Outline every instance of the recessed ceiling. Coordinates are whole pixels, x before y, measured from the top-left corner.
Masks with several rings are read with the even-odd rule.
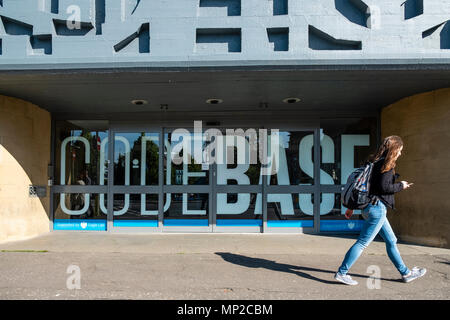
[[[426,68],[413,70],[377,70],[371,69],[349,70],[320,68],[322,70],[286,70],[264,71],[240,70],[236,71],[200,70],[156,72],[143,70],[108,70],[48,71],[0,72],[0,94],[17,97],[31,102],[53,113],[104,114],[151,112],[161,112],[161,105],[167,105],[168,112],[189,111],[215,112],[252,111],[261,111],[261,103],[266,103],[264,110],[314,112],[321,114],[325,112],[369,112],[388,105],[402,98],[418,93],[450,86],[450,70],[427,70]],[[281,101],[291,97],[301,98],[301,102],[290,104]],[[206,99],[217,98],[224,100],[219,104],[207,104]],[[129,102],[138,99],[148,100],[148,104],[134,105]]]

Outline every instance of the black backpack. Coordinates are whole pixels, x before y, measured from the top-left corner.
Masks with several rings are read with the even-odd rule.
[[[346,184],[343,188],[341,194],[341,200],[343,205],[347,208],[353,210],[357,210],[364,209],[372,201],[373,197],[369,194],[370,188],[370,180],[374,164],[371,162],[367,162],[364,166],[357,169],[351,173],[347,180]]]

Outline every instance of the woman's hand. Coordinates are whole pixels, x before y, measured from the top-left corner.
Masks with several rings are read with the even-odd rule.
[[[402,185],[403,185],[403,189],[406,189],[413,185],[413,183],[409,183],[405,181],[401,181]]]

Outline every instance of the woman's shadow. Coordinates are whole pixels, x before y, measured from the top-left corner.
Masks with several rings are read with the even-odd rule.
[[[334,275],[336,271],[333,271],[320,269],[280,263],[270,260],[259,258],[255,258],[231,253],[223,252],[216,252],[216,254],[222,257],[224,261],[250,268],[263,268],[275,271],[291,273],[299,276],[304,278],[320,282],[327,284],[342,284],[340,282],[321,279],[303,271],[320,272]],[[354,275],[365,278],[369,278],[369,276],[365,275]],[[379,279],[381,280],[396,281],[392,279]]]

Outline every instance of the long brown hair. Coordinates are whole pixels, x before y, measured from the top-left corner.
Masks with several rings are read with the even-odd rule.
[[[384,163],[381,169],[381,173],[389,171],[395,168],[396,164],[396,155],[398,151],[403,145],[402,139],[398,136],[393,135],[385,138],[379,148],[375,156],[372,156],[372,163],[384,157],[385,158]]]

